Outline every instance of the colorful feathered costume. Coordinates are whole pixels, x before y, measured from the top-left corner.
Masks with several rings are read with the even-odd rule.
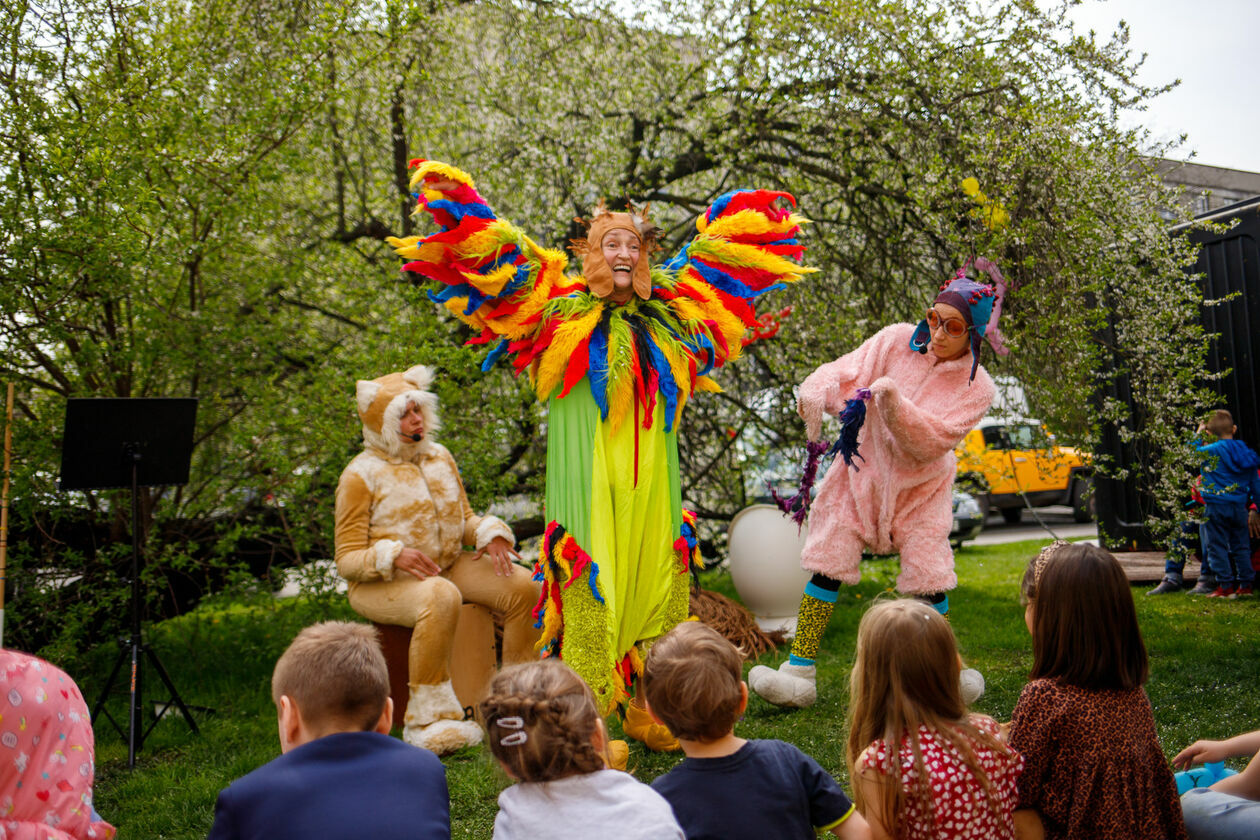
[[[431,297],[479,333],[471,342],[491,345],[483,370],[506,356],[518,373],[527,372],[539,399],[549,403],[545,513],[548,523],[535,574],[544,587],[535,615],[543,630],[540,645],[544,655],[559,655],[590,684],[606,713],[623,698],[642,666],[643,644],[664,633],[688,614],[688,562],[697,549],[693,518],[681,508],[676,431],[686,402],[696,391],[719,390],[707,373],[739,356],[745,330],[755,324],[754,298],[812,271],[796,262],[804,251],[795,238],[802,218],[776,204],[786,193],[743,190],[722,195],[697,221],[698,235],[664,265],[649,265],[655,232],[644,217],[600,210],[578,250],[583,256],[583,275],[566,275],[567,255],[539,246],[517,228],[496,216],[461,170],[435,161],[413,161],[418,210],[431,213],[441,230],[428,236],[389,240],[408,262],[404,268],[442,284]],[[610,269],[601,252],[601,234],[616,227],[633,231],[643,245],[627,301],[617,302]]]

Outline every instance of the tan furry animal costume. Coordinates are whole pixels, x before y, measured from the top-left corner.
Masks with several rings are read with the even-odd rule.
[[[415,366],[407,371],[357,383],[358,414],[363,424],[364,451],[355,457],[341,475],[336,496],[335,555],[339,573],[348,581],[351,607],[372,621],[414,628],[409,653],[410,695],[405,718],[404,740],[442,755],[481,741],[481,728],[466,719],[450,683],[449,660],[461,602],[478,603],[504,615],[503,661],[508,664],[537,658],[533,648],[537,635],[531,613],[539,591],[526,569],[513,565],[511,577],[496,576],[492,561],[464,548],[484,549],[496,536],[515,544],[512,530],[496,516],[479,516],[470,509],[453,456],[430,436],[439,427],[436,396],[429,391],[433,373],[429,367]],[[406,571],[395,571],[394,562],[404,548],[415,548],[430,558],[442,569],[441,575],[421,580]],[[416,442],[401,436],[400,424],[410,402],[418,406],[424,421],[423,439]]]

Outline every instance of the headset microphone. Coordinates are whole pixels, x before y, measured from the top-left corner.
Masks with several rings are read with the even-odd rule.
[[[416,433],[404,436],[410,438],[414,442],[420,442],[423,438],[422,434]]]

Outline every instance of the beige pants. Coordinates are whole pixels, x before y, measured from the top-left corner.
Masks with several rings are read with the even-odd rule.
[[[421,580],[406,572],[397,571],[393,581],[349,584],[350,605],[360,614],[373,621],[413,628],[409,652],[409,682],[411,686],[439,684],[450,679],[449,662],[461,603],[468,602],[484,606],[502,615],[504,623],[503,664],[513,664],[537,658],[534,646],[540,632],[533,627],[532,610],[538,599],[539,585],[523,567],[513,565],[512,575],[506,578],[495,574],[492,560],[487,555],[473,561],[471,553],[465,553],[440,575]]]

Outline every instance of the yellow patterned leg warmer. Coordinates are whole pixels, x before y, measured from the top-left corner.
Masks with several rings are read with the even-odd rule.
[[[831,580],[817,573],[806,586],[798,613],[797,627],[789,661],[793,665],[810,666],[815,664],[822,638],[833,612],[838,593],[839,582]]]

